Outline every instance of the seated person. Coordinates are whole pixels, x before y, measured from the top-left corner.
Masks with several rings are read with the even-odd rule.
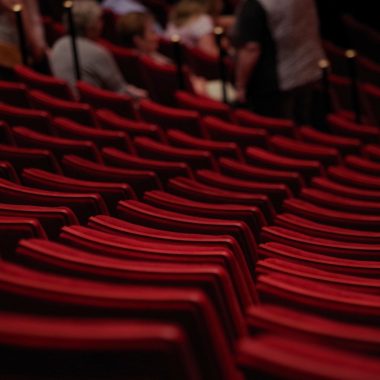
[[[135,50],[144,55],[148,56],[159,64],[174,64],[171,60],[157,51],[159,39],[154,27],[154,18],[150,13],[134,12],[122,16],[119,18],[117,27],[120,43],[127,47]],[[217,100],[221,100],[220,85],[220,81],[208,81],[204,78],[191,74],[190,75],[190,79],[193,89],[196,94],[213,98]],[[231,101],[234,97],[234,91],[231,84],[227,84],[227,90]]]
[[[121,44],[131,49],[135,49],[141,54],[151,57],[156,63],[171,64],[171,60],[158,52],[159,38],[155,26],[155,20],[152,14],[148,12],[131,12],[119,17],[117,25],[117,30],[120,41]]]
[[[214,35],[214,26],[221,26],[226,30],[233,22],[229,20],[230,16],[224,17],[219,16],[222,10],[222,0],[181,0],[173,7],[169,17],[169,21],[165,33],[166,37],[170,38],[174,35],[179,35],[184,43],[190,46],[196,47],[214,57],[218,56],[219,52]],[[228,42],[224,38],[223,43],[226,49],[229,50]]]
[[[77,35],[76,41],[79,59],[80,72],[82,80],[100,88],[121,93],[126,93],[136,98],[147,97],[145,90],[140,89],[126,83],[112,55],[103,47],[96,42],[100,35],[102,30],[102,9],[95,1],[87,0],[74,2],[72,12]],[[71,40],[70,36],[66,35],[59,39],[53,46],[50,56],[50,63],[52,71],[55,76],[66,80],[75,92],[75,86],[76,80],[72,50]]]

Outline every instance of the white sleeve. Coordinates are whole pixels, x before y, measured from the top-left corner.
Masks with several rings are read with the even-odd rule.
[[[212,19],[209,15],[205,14],[203,14],[193,21],[189,29],[191,29],[191,33],[193,37],[197,39],[200,38],[205,35],[209,34],[213,32],[214,24]]]

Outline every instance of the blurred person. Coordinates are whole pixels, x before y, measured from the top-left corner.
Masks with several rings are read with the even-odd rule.
[[[169,21],[165,33],[168,38],[170,38],[174,35],[180,35],[182,42],[190,46],[198,47],[210,55],[217,56],[219,52],[214,36],[215,18],[221,11],[221,4],[220,0],[182,0],[173,7],[169,17]]]
[[[154,18],[149,12],[132,12],[122,16],[118,20],[117,30],[121,44],[140,53],[149,57],[159,64],[174,64],[169,58],[163,55],[158,52],[159,41],[159,37],[156,32],[154,26]],[[196,94],[209,97],[218,100],[222,100],[221,87],[221,82],[217,80],[209,81],[202,77],[190,73],[189,78],[192,86]],[[229,82],[227,88],[228,93],[230,100],[234,99],[234,90]]]
[[[319,22],[316,8],[313,0],[244,0],[238,8],[236,22],[233,33],[237,49],[236,75],[237,102],[247,106],[257,113],[268,116],[286,118],[291,118],[299,124],[309,123],[312,111],[312,98],[314,89],[321,76],[321,72],[318,66],[318,61],[324,57],[319,30]]]
[[[102,22],[102,9],[95,1],[89,0],[74,1],[72,12],[77,35],[76,41],[77,45],[81,75],[82,80],[100,88],[121,93],[126,93],[136,98],[147,97],[146,91],[126,83],[112,55],[96,41],[100,37],[103,25]],[[72,51],[71,37],[67,35],[59,39],[53,46],[50,56],[50,64],[54,75],[67,81],[75,93],[76,91],[75,86],[76,80]]]
[[[47,45],[45,39],[43,26],[39,10],[38,3],[36,0],[0,0],[0,64],[6,67],[12,67],[21,62],[21,54],[19,50],[19,41],[18,32],[15,15],[12,9],[15,4],[19,4],[23,6],[22,17],[28,51],[31,60],[29,63],[37,65],[44,59],[46,53]]]
[[[145,10],[144,12],[130,12],[119,17],[117,24],[117,32],[121,44],[129,48],[137,51],[141,54],[146,55],[153,59],[157,63],[168,64],[172,63],[170,59],[158,52],[159,42],[159,36],[155,27],[155,21],[154,16]]]
[[[104,8],[112,10],[115,14],[120,15],[124,15],[128,13],[135,12],[146,12],[147,8],[142,4],[138,1],[134,0],[103,0],[100,5]]]

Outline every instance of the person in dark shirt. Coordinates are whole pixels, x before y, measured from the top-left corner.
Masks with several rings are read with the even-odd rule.
[[[237,99],[240,104],[245,104],[255,112],[268,116],[294,119],[299,124],[308,123],[311,112],[311,100],[313,87],[320,78],[321,74],[317,62],[324,57],[319,30],[319,22],[315,5],[313,0],[244,0],[237,11],[237,17],[233,32],[233,36],[237,49],[236,76]]]

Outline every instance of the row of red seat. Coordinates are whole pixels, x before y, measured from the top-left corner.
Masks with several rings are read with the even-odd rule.
[[[41,103],[39,113],[42,127],[35,120],[28,123],[21,117],[36,110],[2,105],[5,122],[1,127],[0,225],[2,257],[0,274],[1,320],[10,333],[0,333],[0,346],[8,359],[16,351],[26,357],[33,351],[34,367],[17,368],[10,359],[0,373],[7,375],[29,371],[37,376],[44,370],[40,360],[49,351],[51,359],[44,376],[65,361],[69,378],[93,376],[99,366],[107,366],[108,374],[173,379],[240,379],[243,373],[247,377],[306,378],[376,378],[378,371],[380,301],[378,227],[379,217],[378,145],[358,134],[353,137],[326,134],[307,127],[297,129],[288,121],[275,121],[243,111],[232,112],[226,105],[215,104],[216,109],[229,113],[208,113],[204,103],[200,108],[190,94],[181,94],[188,110],[162,106],[147,100],[142,102],[137,116],[144,120],[131,120],[106,110],[91,111],[96,124],[84,123],[67,109],[62,115]],[[48,95],[26,89],[27,99],[52,100]],[[89,359],[80,367],[77,361],[85,352]],[[341,123],[354,124],[341,116],[330,115]],[[32,333],[34,338],[28,347],[22,343]],[[87,337],[93,337],[93,346],[88,348]],[[87,324],[86,330],[79,331],[80,324]],[[145,326],[133,335],[131,329]],[[50,334],[43,333],[44,322]],[[120,360],[123,355],[131,366]],[[239,123],[239,113],[245,121]]]

